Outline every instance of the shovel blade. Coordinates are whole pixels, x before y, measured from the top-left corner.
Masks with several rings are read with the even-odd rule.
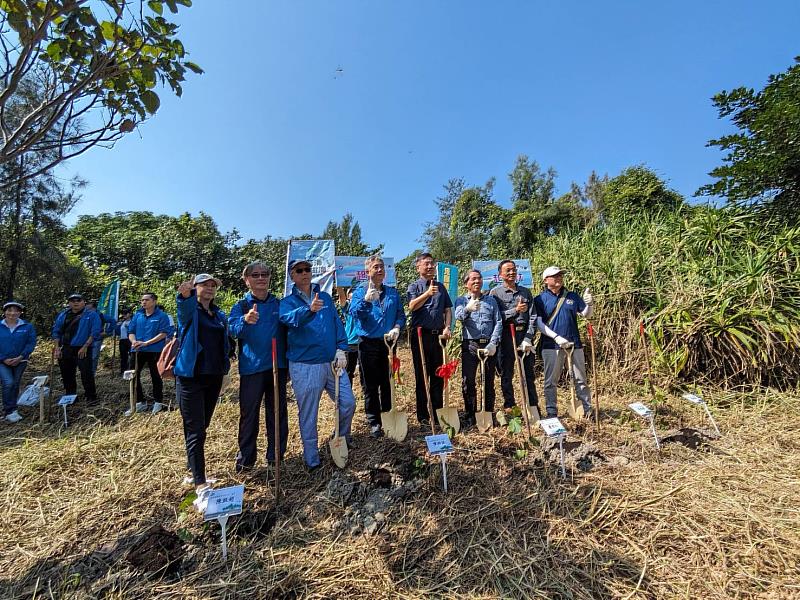
[[[571,398],[571,402],[568,406],[568,411],[572,419],[577,421],[583,419],[585,412],[583,406],[579,400],[573,395]]]
[[[348,450],[345,438],[341,437],[335,437],[329,441],[329,446],[332,458],[337,467],[344,468],[347,462],[348,456]]]
[[[527,411],[526,415],[530,421],[532,425],[538,425],[541,418],[539,411],[537,407],[528,405],[527,407]]]
[[[394,408],[389,411],[381,413],[381,419],[382,425],[387,437],[396,441],[403,441],[406,437],[408,429],[408,414],[404,411],[399,411]]]
[[[460,422],[457,409],[453,407],[445,407],[436,410],[436,415],[443,430],[449,427],[453,428],[456,434],[458,434],[460,430]]]
[[[489,431],[493,426],[492,417],[490,413],[486,411],[482,411],[475,414],[476,420],[476,424],[478,429],[481,433],[485,433]]]

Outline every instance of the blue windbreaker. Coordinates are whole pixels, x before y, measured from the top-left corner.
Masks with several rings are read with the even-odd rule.
[[[155,308],[154,312],[148,317],[143,309],[138,310],[133,317],[128,327],[128,334],[134,334],[138,341],[146,341],[151,339],[161,333],[167,334],[165,338],[153,344],[142,347],[138,350],[131,349],[131,352],[141,351],[142,352],[161,352],[165,346],[166,340],[171,336],[172,328],[170,324],[168,315],[160,309]]]
[[[406,317],[401,300],[396,288],[384,285],[382,287],[379,302],[368,302],[364,299],[368,286],[368,281],[354,290],[349,309],[350,314],[355,317],[357,334],[361,337],[370,338],[381,338],[394,327],[403,328],[406,321]]]
[[[175,375],[183,377],[194,377],[194,370],[198,354],[202,349],[198,342],[198,321],[197,317],[198,303],[195,290],[192,289],[190,297],[184,298],[179,292],[176,297],[179,334],[181,338],[181,345],[174,369]],[[216,320],[227,330],[227,320],[224,312],[212,303],[211,308],[215,315]],[[229,343],[227,333],[224,337],[224,356],[225,364],[223,372],[227,373],[230,367],[229,352]]]
[[[0,361],[21,356],[27,360],[35,348],[36,342],[36,334],[34,326],[29,322],[19,318],[17,328],[12,332],[4,323],[0,318]]]
[[[277,360],[279,368],[287,368],[286,353],[286,328],[279,322],[279,313],[280,301],[270,293],[264,301],[258,300],[249,291],[243,299],[235,304],[231,310],[228,320],[230,333],[235,338],[239,340],[239,360],[238,367],[240,375],[248,375],[272,369],[272,339],[277,337]],[[252,308],[255,301],[259,317],[257,324],[247,324],[243,318]]]
[[[319,285],[313,284],[311,291],[312,298],[315,293],[319,293],[319,297],[324,303],[324,307],[316,313],[312,312],[309,306],[310,302],[306,300],[296,286],[292,288],[292,292],[280,301],[280,322],[287,326],[287,359],[292,362],[319,364],[333,361],[337,348],[345,351],[349,350],[343,325],[330,295],[320,291]]]
[[[101,320],[97,312],[89,311],[85,309],[79,317],[79,323],[75,333],[70,340],[63,340],[61,344],[76,347],[82,347],[91,335],[94,341],[100,338],[102,327]],[[70,310],[69,308],[61,312],[56,319],[51,332],[52,339],[56,340],[60,339],[60,331]]]

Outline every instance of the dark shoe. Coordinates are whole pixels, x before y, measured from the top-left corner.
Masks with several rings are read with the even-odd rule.
[[[468,416],[463,419],[462,431],[463,430],[465,430],[470,429],[476,426],[476,420],[474,416]]]
[[[314,475],[322,471],[322,465],[320,462],[318,465],[312,466],[306,465],[306,470],[309,475]]]
[[[254,469],[254,465],[250,465],[236,464],[236,465],[235,469],[236,473],[243,474],[251,473]]]
[[[370,429],[370,436],[373,438],[377,439],[383,437],[384,435],[381,425],[373,425]]]

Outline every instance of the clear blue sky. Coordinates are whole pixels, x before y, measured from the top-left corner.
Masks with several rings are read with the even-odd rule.
[[[182,42],[207,73],[189,77],[180,100],[163,91],[159,114],[110,150],[96,149],[73,161],[64,172],[78,173],[91,182],[73,215],[138,209],[171,214],[205,211],[214,217],[223,232],[236,227],[245,238],[321,232],[327,222],[351,211],[361,224],[367,244],[385,243],[386,254],[400,259],[418,246],[423,223],[436,218],[434,201],[449,178],[463,177],[472,185],[497,176],[496,199],[506,205],[510,189],[506,176],[520,153],[558,171],[558,193],[567,192],[571,181],[584,182],[592,170],[613,176],[628,166],[643,163],[654,169],[682,194],[691,196],[721,159],[719,150],[705,147],[707,140],[731,129],[718,119],[709,98],[718,91],[742,85],[761,88],[770,74],[785,70],[800,51],[800,1],[758,2],[734,0],[664,2],[452,1],[195,1],[195,7],[179,12]]]

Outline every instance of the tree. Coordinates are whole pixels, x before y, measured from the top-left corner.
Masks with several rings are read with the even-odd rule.
[[[338,256],[365,256],[375,254],[381,252],[383,248],[383,243],[376,248],[370,248],[365,244],[363,240],[360,226],[351,213],[346,213],[342,218],[340,224],[330,220],[321,234],[321,239],[332,239],[335,244],[335,249]]]
[[[709,172],[717,181],[699,188],[697,195],[725,196],[730,203],[762,203],[766,209],[794,222],[799,222],[797,204],[800,197],[800,57],[795,57],[795,64],[784,73],[770,76],[767,85],[759,92],[742,87],[720,93],[712,98],[721,118],[730,118],[739,132],[708,141],[708,146],[716,146],[727,153],[723,159],[724,164]]]
[[[683,197],[675,191],[668,188],[666,182],[659,177],[655,172],[642,165],[626,168],[617,176],[607,181],[603,187],[602,197],[604,218],[612,220],[638,218],[643,212],[654,213],[661,211],[673,211],[683,204]]]
[[[38,1],[28,0],[0,0],[0,164],[11,163],[30,151],[49,158],[34,169],[18,175],[31,178],[44,174],[62,161],[80,154],[97,145],[111,145],[157,111],[161,101],[154,89],[158,85],[168,85],[180,97],[186,70],[202,73],[198,66],[187,60],[184,47],[176,35],[179,27],[162,16],[164,5],[177,14],[177,5],[191,6],[191,0],[105,0],[91,3],[85,0]],[[33,85],[41,91],[41,100],[20,113],[20,98],[26,85]],[[0,187],[12,187],[16,181],[4,178]]]

